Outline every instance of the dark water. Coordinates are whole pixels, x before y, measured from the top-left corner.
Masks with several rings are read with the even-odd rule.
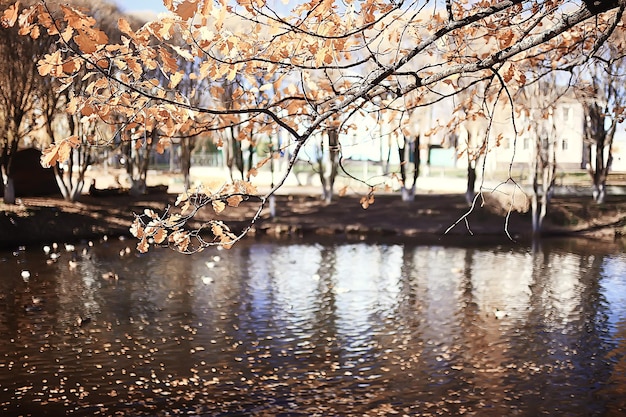
[[[58,247],[56,263],[38,247],[0,255],[0,416],[34,415],[371,416],[619,416],[626,415],[626,256],[622,252],[568,241],[544,244],[542,248],[510,247],[453,248],[399,244],[243,243],[228,251],[210,251],[189,257],[164,250],[141,255],[123,250],[134,242],[112,241],[77,246],[72,253]],[[30,278],[22,278],[22,270],[30,271]]]

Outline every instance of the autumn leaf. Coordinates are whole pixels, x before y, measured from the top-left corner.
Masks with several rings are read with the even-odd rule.
[[[226,205],[223,201],[219,200],[216,200],[212,201],[212,206],[216,214],[218,214],[220,213],[225,209]]]
[[[182,80],[184,76],[184,72],[183,74],[182,70],[171,75],[170,78],[169,88],[174,89]]]
[[[38,71],[41,76],[51,75],[56,76],[62,73],[62,65],[61,52],[58,50],[51,54],[45,54],[43,59],[38,62]]]
[[[76,72],[80,69],[81,65],[81,60],[77,58],[74,58],[69,60],[62,65],[62,70],[64,74],[72,74]]]
[[[185,0],[178,5],[175,10],[175,13],[184,20],[187,20],[193,17],[196,12],[197,8],[197,1],[191,0]]]
[[[125,19],[124,18],[120,18],[119,20],[118,18],[118,27],[122,33],[126,34],[127,35],[134,40],[135,38],[136,40],[136,35],[135,33],[130,26],[129,22]]]
[[[363,209],[365,209],[369,208],[370,205],[374,203],[375,199],[373,194],[371,193],[366,196],[364,196],[360,199],[360,203]]]
[[[137,246],[137,250],[141,253],[146,253],[149,249],[149,245],[147,240],[144,236],[138,243]]]
[[[189,198],[187,194],[186,193],[183,193],[179,194],[175,202],[175,206],[179,206],[181,202],[187,202]]]
[[[19,9],[20,3],[19,1],[14,4],[8,7],[4,12],[2,18],[2,24],[5,28],[8,27],[13,27],[19,15]]]
[[[243,201],[243,197],[239,195],[234,195],[236,196],[232,196],[227,199],[228,205],[231,207],[238,207],[241,202]]]
[[[97,44],[83,31],[79,31],[79,33],[72,38],[76,43],[82,52],[89,54],[93,53],[97,51]]]
[[[499,34],[498,38],[499,47],[502,48],[506,48],[513,44],[514,39],[514,35],[513,31],[509,30],[503,34]]]
[[[191,206],[191,202],[188,200],[186,200],[182,206],[181,209],[181,214],[185,215],[190,210]]]
[[[224,223],[218,221],[214,221],[211,226],[211,230],[218,241],[225,249],[230,249],[237,238],[228,228]]]
[[[48,168],[58,162],[65,162],[69,157],[72,150],[80,145],[80,141],[77,136],[72,136],[52,145],[42,152],[41,163],[43,167]]]
[[[153,236],[155,243],[159,244],[163,242],[166,238],[167,236],[167,232],[165,229],[161,228],[156,231]]]
[[[171,234],[170,233],[168,240],[176,246],[178,250],[183,251],[183,252],[187,250],[191,242],[188,232],[184,231],[177,231]]]
[[[170,73],[176,73],[178,70],[178,64],[176,60],[169,52],[164,49],[160,49],[159,54],[162,60],[165,72]]]
[[[144,237],[144,229],[141,222],[139,218],[135,218],[130,228],[130,232],[133,236],[138,238],[140,239]]]

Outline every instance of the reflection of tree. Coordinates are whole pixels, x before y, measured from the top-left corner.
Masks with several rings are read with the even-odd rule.
[[[626,318],[617,323],[617,330],[614,337],[617,342],[613,349],[609,351],[603,359],[613,364],[612,372],[606,381],[606,387],[600,391],[600,395],[606,399],[606,416],[619,416],[626,408]]]
[[[606,363],[599,359],[606,349],[603,339],[605,321],[597,277],[601,276],[602,256],[582,257],[572,253],[565,253],[545,247],[532,253],[532,280],[530,285],[531,293],[527,320],[519,327],[512,330],[512,343],[516,344],[515,355],[510,357],[510,365],[520,372],[507,373],[505,383],[525,398],[528,410],[536,414],[551,412],[555,405],[566,405],[569,410],[586,409],[589,405],[586,396],[574,397],[569,389],[564,391],[561,387],[565,380],[577,387],[594,387],[606,380],[608,371]]]

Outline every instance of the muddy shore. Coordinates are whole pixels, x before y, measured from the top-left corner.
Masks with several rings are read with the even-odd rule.
[[[465,240],[480,242],[487,240],[493,242],[531,239],[530,213],[512,212],[508,215],[501,205],[487,198],[468,214],[468,207],[462,195],[452,194],[438,194],[418,195],[413,202],[403,202],[398,195],[376,195],[374,203],[366,209],[361,208],[358,195],[338,197],[330,204],[323,203],[317,195],[277,195],[276,200],[276,216],[272,219],[268,207],[264,208],[261,217],[252,230],[251,237],[296,238],[315,235],[328,237],[365,239],[378,237],[410,239],[419,242],[427,243]],[[84,195],[78,203],[69,203],[58,197],[20,199],[16,205],[0,204],[0,247],[10,249],[22,246],[92,239],[106,235],[111,236],[129,235],[129,228],[135,213],[141,213],[147,207],[159,212],[175,203],[176,194],[155,193],[137,197],[122,194],[102,197]],[[602,207],[593,203],[589,197],[572,196],[553,199],[544,228],[543,236],[573,236],[610,241],[620,240],[626,232],[626,196],[610,197]],[[245,227],[258,206],[253,201],[236,208],[229,208],[218,218],[210,207],[198,212],[196,225],[213,217],[223,220],[235,231]]]

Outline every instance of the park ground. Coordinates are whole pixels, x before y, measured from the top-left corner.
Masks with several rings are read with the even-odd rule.
[[[418,182],[418,192],[413,202],[403,202],[399,194],[382,191],[375,194],[373,203],[365,210],[359,202],[365,193],[352,190],[328,204],[320,201],[318,187],[288,184],[277,194],[275,217],[270,216],[269,206],[264,208],[251,233],[251,237],[296,238],[312,235],[337,238],[358,239],[376,238],[409,239],[418,243],[423,243],[492,242],[523,241],[531,238],[531,221],[521,192],[516,191],[516,204],[513,210],[507,209],[512,187],[486,187],[470,211],[462,193],[463,181],[449,179],[435,178],[427,181]],[[65,202],[61,197],[35,197],[21,198],[16,205],[0,204],[0,247],[7,249],[23,246],[85,240],[105,236],[129,235],[129,228],[135,213],[142,213],[147,207],[160,212],[175,203],[179,190],[170,183],[169,192],[155,192],[134,198],[124,193],[96,197],[84,194],[76,203]],[[626,230],[626,195],[611,195],[603,206],[593,203],[589,194],[556,194],[550,207],[543,232],[544,236],[574,236],[616,242],[621,242]],[[228,208],[218,217],[210,207],[200,210],[192,227],[214,218],[224,220],[235,232],[247,226],[258,205],[251,201],[236,208]],[[96,172],[102,186],[112,186],[114,180]]]

